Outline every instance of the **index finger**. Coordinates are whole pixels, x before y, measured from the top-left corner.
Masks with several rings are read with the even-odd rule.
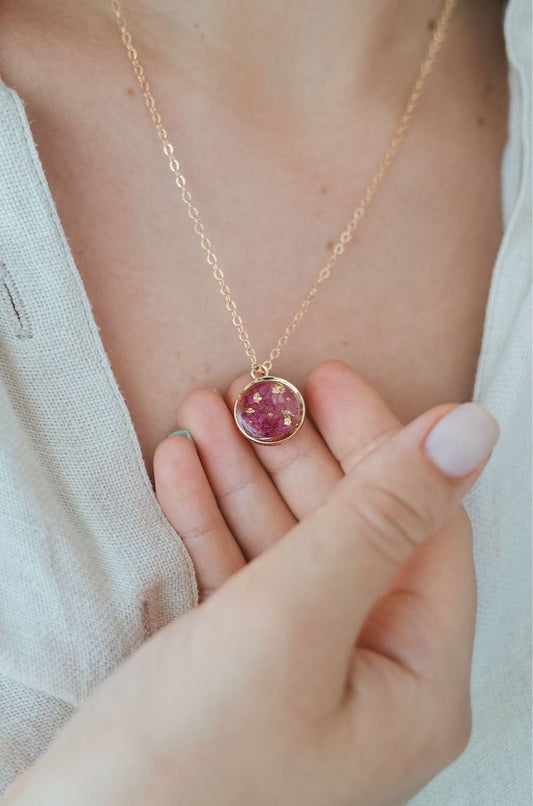
[[[254,443],[253,447],[261,463],[273,480],[278,490],[296,518],[301,519],[325,501],[328,495],[344,474],[336,459],[311,421],[307,418],[294,438],[275,446],[261,446]],[[228,398],[231,405],[248,379],[244,376],[235,381],[230,387]]]
[[[370,609],[398,569],[424,541],[444,527],[477,477],[497,438],[497,425],[489,415],[473,403],[455,407],[440,407],[425,413],[370,453],[340,482],[326,503],[294,528],[285,539],[256,561],[235,583],[253,586],[254,605],[272,612],[276,630],[290,642],[301,635],[312,636],[321,650],[313,655],[313,662],[345,671],[355,640]]]

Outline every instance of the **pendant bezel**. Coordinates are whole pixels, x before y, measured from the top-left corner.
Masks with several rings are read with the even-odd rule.
[[[241,389],[235,400],[233,408],[233,413],[235,422],[240,433],[249,441],[262,446],[273,446],[286,443],[295,437],[302,427],[306,417],[306,407],[305,400],[301,392],[295,385],[283,378],[267,374],[262,377],[254,378]],[[301,416],[300,421],[295,429],[292,433],[280,440],[270,441],[263,441],[249,435],[242,427],[239,421],[238,408],[240,402],[245,394],[254,386],[265,382],[272,382],[279,383],[285,386],[295,395],[301,407]]]

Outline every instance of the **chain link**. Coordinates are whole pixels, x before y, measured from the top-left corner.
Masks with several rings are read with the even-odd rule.
[[[225,278],[199,216],[199,211],[193,204],[191,195],[165,128],[134,46],[124,18],[119,0],[111,0],[111,6],[129,58],[160,140],[182,200],[194,225],[194,230],[206,255],[206,260],[217,283],[247,356],[251,362],[251,374],[256,379],[268,374],[292,334],[300,323],[323,283],[329,279],[338,257],[344,253],[375,194],[389,170],[406,136],[426,82],[445,39],[449,23],[458,0],[445,0],[407,103],[387,149],[349,221],[337,240],[325,265],[321,268],[315,281],[308,291],[303,301],[265,361],[259,362]]]

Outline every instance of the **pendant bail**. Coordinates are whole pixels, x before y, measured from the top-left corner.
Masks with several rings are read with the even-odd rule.
[[[251,369],[250,376],[251,374],[252,379],[257,380],[267,377],[269,371],[265,364],[254,363]]]

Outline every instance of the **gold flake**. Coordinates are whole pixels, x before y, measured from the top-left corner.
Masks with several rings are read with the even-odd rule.
[[[284,421],[284,425],[289,426],[292,424],[292,417],[291,413],[287,410],[283,411],[284,418],[283,423]]]
[[[253,399],[255,403],[259,403],[262,401],[262,397],[260,393],[259,392],[255,392],[253,396]]]
[[[246,409],[246,413],[248,414],[251,414],[255,413],[255,409],[251,407],[250,407]]]
[[[285,390],[285,386],[280,383],[276,383],[272,388],[272,393],[278,395],[276,394],[281,394],[286,391]]]
[[[268,412],[267,417],[272,418],[274,417],[274,413],[272,412]]]

